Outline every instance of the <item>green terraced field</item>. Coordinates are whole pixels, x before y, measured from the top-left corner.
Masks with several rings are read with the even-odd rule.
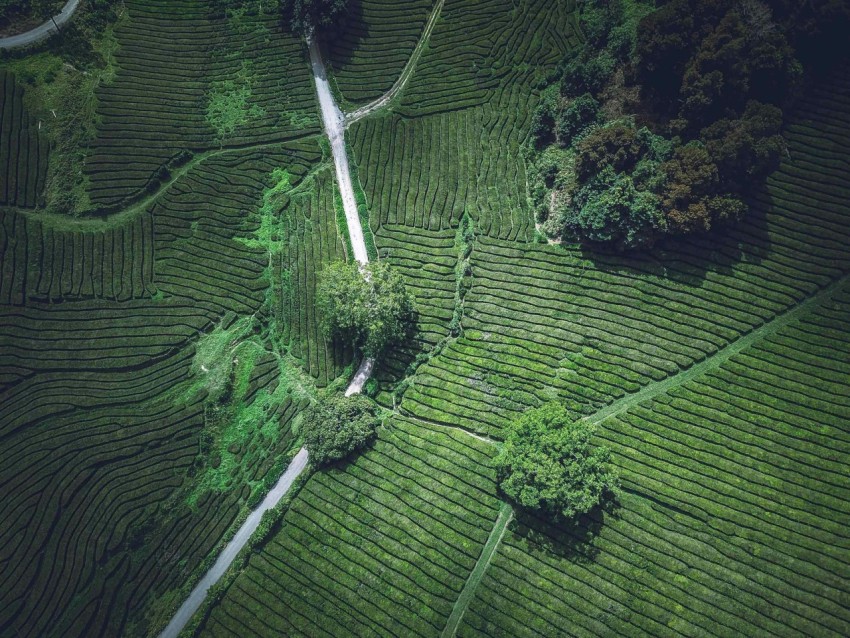
[[[433,0],[411,0],[402,3],[391,0],[364,0],[352,4],[345,18],[344,26],[324,37],[322,42],[338,88],[346,101],[357,104],[376,99],[389,90],[398,77],[418,42],[428,16],[434,5]]]
[[[605,516],[592,543],[578,534],[569,535],[532,520],[518,521],[507,535],[458,636],[547,635],[556,627],[572,635],[844,635],[850,623],[847,573],[850,550],[850,482],[844,470],[850,447],[847,425],[850,408],[850,288],[845,277],[839,287],[775,332],[769,332],[728,360],[629,406],[627,397],[621,410],[600,420],[599,439],[609,446],[622,472],[626,495],[617,514]],[[558,552],[546,551],[547,543],[563,549]]]
[[[281,529],[251,561],[207,620],[200,636],[258,636],[281,635],[341,636],[383,635],[434,636],[440,633],[497,517],[499,508],[491,462],[494,447],[459,432],[423,425],[407,419],[395,419],[383,427],[375,447],[345,467],[318,473],[309,481],[282,520]]]
[[[40,202],[45,183],[49,150],[49,143],[40,132],[41,124],[27,110],[23,102],[25,88],[16,79],[13,73],[0,69],[0,142],[0,206],[24,208],[33,208]]]
[[[115,30],[119,43],[117,78],[98,93],[99,132],[87,155],[86,173],[90,181],[90,196],[94,206],[110,208],[125,203],[148,189],[157,187],[162,169],[187,149],[196,153],[222,146],[242,146],[276,142],[318,131],[309,67],[303,63],[302,47],[294,37],[282,33],[274,15],[250,15],[237,22],[211,13],[209,3],[202,0],[127,0],[129,19]],[[209,106],[214,96],[245,114],[245,121],[222,135],[209,119]]]
[[[845,67],[806,91],[787,126],[788,154],[764,187],[750,194],[752,210],[741,224],[635,255],[546,243],[537,235],[527,189],[525,143],[542,82],[582,40],[573,0],[446,0],[411,76],[391,104],[351,124],[346,133],[357,189],[361,185],[377,255],[399,270],[418,303],[417,333],[377,363],[378,402],[389,411],[373,448],[325,471],[311,470],[262,543],[250,549],[197,620],[196,636],[850,636],[850,291],[850,74]],[[97,135],[84,150],[87,194],[95,214],[76,218],[42,211],[50,147],[24,97],[29,85],[0,63],[0,507],[0,636],[155,636],[300,445],[299,413],[319,388],[336,387],[357,360],[348,344],[323,338],[315,306],[316,277],[327,263],[352,257],[305,46],[282,26],[269,1],[249,0],[237,8],[208,0],[126,0],[117,29],[116,75],[95,93]],[[616,507],[560,527],[510,508],[498,492],[493,460],[508,423],[525,410],[553,399],[597,425],[595,442],[609,447],[625,489]],[[360,1],[334,36],[322,39],[324,55],[344,108],[368,103],[390,90],[416,47],[435,2]]]
[[[4,252],[3,269],[2,366],[3,510],[18,513],[16,524],[2,531],[6,540],[28,531],[26,543],[4,541],[4,577],[14,588],[3,587],[2,625],[36,636],[53,624],[62,635],[111,634],[132,615],[139,620],[150,599],[183,584],[189,573],[219,542],[249,496],[293,441],[290,437],[252,439],[248,458],[256,458],[221,491],[208,492],[190,508],[180,503],[194,488],[193,474],[207,411],[202,392],[183,406],[179,393],[189,391],[194,343],[226,314],[255,314],[263,308],[269,283],[267,250],[247,241],[260,225],[241,212],[255,206],[271,170],[285,165],[296,180],[321,158],[314,141],[300,146],[221,154],[190,170],[145,211],[105,229],[64,230],[19,214],[5,218],[2,244],[19,248]],[[314,352],[300,343],[316,333],[313,317],[292,320],[293,355],[303,360],[319,384],[327,383],[344,365],[342,349],[326,348]],[[279,374],[276,358],[243,351],[238,354],[256,359],[245,395],[246,406],[261,388],[275,389]],[[334,233],[332,242],[308,248],[309,260],[332,258],[340,248],[332,209],[314,219]],[[284,263],[293,308],[305,305],[310,282],[290,275]],[[63,589],[24,603],[23,592],[42,589],[45,578]],[[295,413],[286,403],[276,406],[282,436]],[[295,236],[290,241],[293,253],[301,252],[305,243]],[[304,215],[302,204],[283,206],[294,215]]]

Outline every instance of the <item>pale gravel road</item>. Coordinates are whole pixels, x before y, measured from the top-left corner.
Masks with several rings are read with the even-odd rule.
[[[54,34],[58,33],[59,28],[67,22],[72,16],[78,7],[80,0],[68,0],[62,9],[60,13],[37,27],[24,33],[4,38],[0,38],[0,49],[11,49],[23,47],[40,42]]]
[[[202,605],[210,588],[218,582],[248,542],[263,518],[263,514],[277,505],[307,465],[307,449],[301,448],[277,483],[253,512],[248,517],[221,553],[215,563],[195,587],[158,638],[176,638]],[[354,257],[361,266],[368,264],[369,260],[351,180],[345,148],[345,119],[336,104],[331,93],[322,56],[315,42],[310,42],[310,58],[326,132],[330,141],[339,186]],[[375,359],[364,359],[345,392],[347,397],[361,392],[375,365]]]
[[[160,635],[160,638],[176,638],[205,600],[208,590],[222,577],[238,554],[244,547],[260,523],[264,513],[277,505],[308,464],[308,454],[305,448],[301,448],[284,473],[259,506],[251,513],[232,539],[225,547],[214,564],[195,587]]]
[[[325,130],[331,145],[339,188],[341,194],[355,260],[363,266],[369,262],[362,228],[352,185],[345,142],[345,118],[335,102],[329,87],[325,66],[317,43],[314,39],[308,43],[311,63]]]
[[[290,464],[286,471],[262,502],[248,517],[222,552],[212,567],[201,579],[158,638],[176,638],[203,603],[210,588],[221,578],[244,547],[260,523],[264,513],[277,505],[290,488],[295,480],[307,466],[308,456],[306,449],[302,448]],[[366,265],[369,260],[352,184],[345,144],[345,118],[333,99],[327,79],[324,63],[316,42],[308,42],[312,67],[324,125],[332,149],[337,179],[344,207],[354,257],[361,266]],[[361,364],[345,392],[345,397],[359,393],[371,375],[375,365],[375,360],[367,357]]]

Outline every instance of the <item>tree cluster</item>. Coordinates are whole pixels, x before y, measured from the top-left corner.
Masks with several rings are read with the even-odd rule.
[[[379,261],[361,267],[354,263],[336,262],[326,267],[320,274],[316,292],[316,304],[321,317],[323,330],[328,338],[334,336],[350,341],[368,357],[376,357],[390,347],[403,341],[409,334],[415,319],[415,310],[413,296],[407,291],[401,276],[385,262]]]
[[[310,37],[317,30],[325,29],[333,25],[347,9],[349,0],[281,0],[281,9],[284,22],[297,34]]]
[[[346,397],[338,393],[327,393],[319,398],[317,402],[306,408],[302,414],[301,430],[310,461],[318,468],[345,458],[353,452],[364,448],[373,441],[381,422],[378,405],[360,394]]]
[[[616,496],[619,486],[617,474],[606,466],[611,454],[605,447],[592,447],[590,441],[594,429],[584,421],[572,419],[566,409],[558,403],[551,403],[526,412],[510,425],[506,441],[495,461],[501,490],[520,506],[533,510],[539,510],[556,520],[567,520],[589,511],[598,505],[607,497]]]
[[[657,4],[646,0],[585,0],[582,6],[582,26],[587,39],[583,49],[562,64],[532,118],[533,197],[547,233],[613,243],[622,249],[651,245],[661,236],[707,231],[724,220],[738,219],[746,212],[743,193],[776,168],[786,148],[781,134],[783,111],[801,86],[805,69],[821,62],[815,40],[841,31],[829,22],[850,23],[850,8],[827,0],[668,0]]]

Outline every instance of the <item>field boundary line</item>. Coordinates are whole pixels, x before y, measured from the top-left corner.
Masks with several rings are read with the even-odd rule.
[[[283,141],[263,142],[241,146],[226,146],[214,149],[207,149],[197,153],[185,164],[174,169],[167,181],[161,183],[159,188],[153,192],[142,190],[128,198],[126,205],[122,208],[115,209],[105,208],[82,217],[78,217],[57,213],[48,213],[38,209],[9,208],[24,216],[40,223],[43,227],[58,230],[90,232],[109,230],[121,226],[147,210],[152,205],[165,195],[172,186],[183,178],[191,171],[213,158],[242,151],[246,152],[283,145],[293,142],[300,142],[320,137],[316,132],[305,135],[294,137]]]
[[[615,401],[583,419],[593,424],[598,424],[609,418],[620,414],[643,402],[668,391],[710,371],[721,366],[731,358],[755,343],[775,333],[828,300],[846,285],[850,279],[850,274],[845,274],[824,288],[795,305],[789,309],[724,347],[702,361],[680,372],[660,381],[650,383],[637,392]]]
[[[446,430],[454,430],[491,445],[495,446],[499,446],[499,441],[476,433],[462,427],[443,424],[413,416],[400,411],[398,414],[403,419],[417,422],[424,425]]]
[[[390,89],[383,95],[369,103],[354,110],[344,114],[344,119],[346,128],[350,125],[385,107],[400,94],[412,75],[424,49],[429,40],[443,7],[445,0],[437,0],[435,5],[424,28],[421,36],[399,77]]]
[[[491,562],[514,514],[512,507],[503,501],[496,520],[479,558],[468,578],[458,598],[453,607],[445,628],[441,634],[441,638],[451,638],[455,636],[463,616],[474,596],[478,586]]]

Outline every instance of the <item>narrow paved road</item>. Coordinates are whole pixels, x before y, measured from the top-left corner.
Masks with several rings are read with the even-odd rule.
[[[329,87],[325,66],[317,42],[314,40],[309,42],[310,57],[325,130],[331,145],[339,188],[341,194],[355,260],[362,265],[368,264],[368,257],[350,174],[345,142],[345,118],[336,104]]]
[[[296,455],[285,472],[258,507],[251,513],[232,539],[225,547],[214,564],[192,591],[161,634],[159,638],[176,638],[202,604],[210,588],[222,577],[236,557],[246,544],[260,523],[264,513],[277,505],[290,488],[294,482],[307,466],[309,454],[303,447]]]
[[[262,502],[248,517],[222,552],[211,569],[203,576],[160,635],[160,638],[176,638],[203,603],[210,588],[220,580],[257,528],[264,513],[277,505],[307,465],[308,457],[306,449],[302,448],[290,464],[286,471]],[[315,42],[309,42],[311,62],[325,129],[330,142],[339,186],[342,198],[354,256],[361,266],[368,263],[368,256],[350,174],[345,142],[345,120],[331,94],[321,54]],[[346,391],[345,397],[359,393],[371,375],[375,364],[374,359],[364,359]]]
[[[369,260],[362,227],[353,188],[348,161],[345,138],[345,117],[335,102],[328,83],[326,70],[317,41],[310,39],[308,43],[312,68],[325,130],[331,146],[337,180],[343,204],[354,257],[361,266],[367,264]],[[372,373],[375,363],[374,359],[364,359],[344,395],[349,396],[360,392]]]
[[[330,90],[325,67],[318,45],[315,41],[308,41],[311,64],[325,130],[331,146],[337,179],[342,199],[354,257],[361,266],[366,265],[369,260],[351,178],[345,140],[346,118],[338,107]],[[258,526],[264,513],[277,505],[307,465],[308,457],[306,449],[302,448],[290,464],[286,471],[259,506],[249,516],[225,548],[212,567],[195,587],[161,634],[159,638],[176,638],[203,603],[210,588],[221,578],[244,547]],[[436,20],[444,0],[439,0],[426,28],[426,32],[399,80],[385,96],[367,106],[361,117],[385,105],[400,91],[411,73],[422,47]],[[375,359],[364,359],[345,392],[345,397],[360,393],[373,372]]]
[[[24,33],[4,38],[0,38],[0,49],[11,49],[23,47],[40,42],[54,34],[58,33],[60,27],[64,25],[72,16],[78,7],[80,0],[68,0],[59,14],[49,19],[37,27]]]

